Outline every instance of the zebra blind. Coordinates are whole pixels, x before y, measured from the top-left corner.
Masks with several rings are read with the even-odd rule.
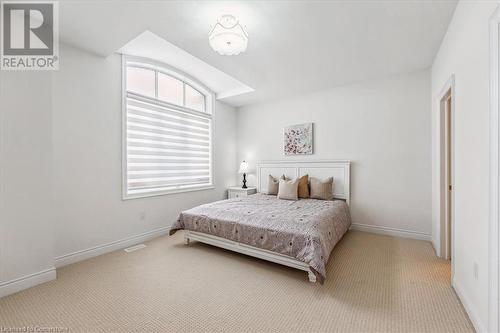
[[[207,112],[203,112],[165,102],[158,99],[136,93],[127,89],[126,94],[126,185],[126,196],[133,197],[183,191],[212,186],[212,151],[211,143],[212,115]],[[156,83],[154,96],[158,96]]]

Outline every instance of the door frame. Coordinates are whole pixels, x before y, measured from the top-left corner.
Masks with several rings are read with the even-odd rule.
[[[500,327],[500,305],[499,276],[500,278],[499,265],[500,252],[499,241],[500,237],[499,218],[500,163],[499,158],[500,141],[499,131],[500,127],[499,106],[499,91],[500,73],[499,58],[500,54],[499,50],[500,26],[500,6],[498,6],[490,19],[489,25],[490,43],[490,201],[489,224],[489,270],[488,275],[489,279],[488,322],[488,331],[493,332],[499,331]]]
[[[454,187],[454,136],[453,129],[454,113],[452,112],[453,98],[452,89],[451,86],[443,101],[444,105],[443,113],[444,111],[444,136],[445,134],[444,143],[445,146],[443,151],[445,160],[444,165],[445,171],[444,176],[445,188],[444,186],[445,196],[445,222],[444,229],[445,233],[443,238],[445,246],[444,253],[445,259],[450,260],[452,259],[454,237],[452,237],[453,233],[454,217],[453,203],[454,197],[453,193]]]
[[[439,113],[438,129],[439,133],[438,141],[439,153],[438,157],[439,165],[439,205],[440,209],[439,240],[439,256],[444,259],[451,258],[451,282],[453,283],[455,268],[455,228],[451,228],[451,239],[448,239],[447,225],[447,212],[449,203],[451,214],[451,224],[452,226],[455,215],[454,195],[451,195],[451,201],[448,203],[448,192],[447,181],[448,177],[447,158],[446,136],[447,118],[445,114],[446,108],[446,101],[451,94],[451,105],[450,114],[451,118],[450,127],[451,155],[450,159],[451,181],[452,186],[455,187],[455,143],[455,76],[453,73],[443,87],[437,97],[437,109]],[[451,255],[447,253],[448,245],[451,241]]]

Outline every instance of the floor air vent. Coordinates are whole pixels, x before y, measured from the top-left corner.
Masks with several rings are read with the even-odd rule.
[[[144,244],[140,244],[127,248],[125,248],[124,251],[128,253],[133,252],[144,248],[147,246]]]

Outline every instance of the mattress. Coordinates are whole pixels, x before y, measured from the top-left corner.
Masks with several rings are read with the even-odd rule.
[[[344,201],[338,200],[330,201],[311,199],[301,199],[297,201],[281,200],[274,196],[262,194],[255,194],[247,197],[224,200],[202,205],[182,212],[170,232],[171,236],[178,230],[182,229],[209,234],[262,249],[289,256],[308,264],[320,283],[326,278],[326,267],[330,254],[334,247],[350,227],[351,221],[348,205]]]

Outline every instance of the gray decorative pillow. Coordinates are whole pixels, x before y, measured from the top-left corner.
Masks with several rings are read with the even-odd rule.
[[[279,179],[277,178],[275,178],[271,175],[269,175],[268,178],[268,185],[267,194],[270,195],[276,195],[278,194],[279,184]],[[284,176],[283,174],[280,178],[280,179],[284,179],[289,180],[289,178]]]
[[[293,200],[298,200],[298,192],[299,178],[297,178],[292,180],[280,179],[279,182],[278,199]]]
[[[314,199],[327,200],[333,200],[333,176],[323,181],[319,179],[314,177],[310,177],[310,198]]]
[[[272,195],[277,195],[278,193],[279,184],[279,180],[270,175],[268,177],[268,187],[267,194]]]

